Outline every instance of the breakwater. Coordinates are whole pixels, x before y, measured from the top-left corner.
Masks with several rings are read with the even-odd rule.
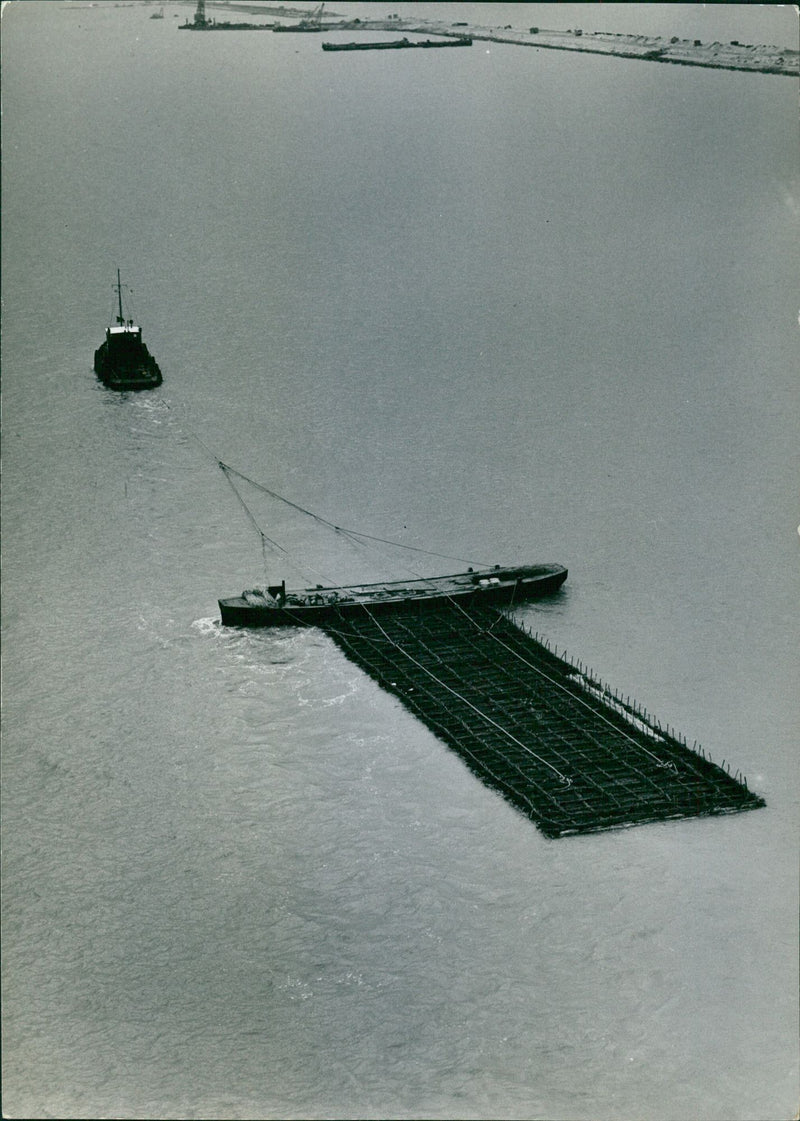
[[[522,46],[545,50],[557,50],[685,66],[800,77],[800,51],[769,44],[744,44],[738,41],[704,43],[697,39],[635,35],[579,29],[555,30],[533,26],[525,28],[478,26],[464,22],[450,23],[442,21],[392,18],[384,19],[350,19],[330,20],[330,12],[324,24],[289,25],[281,23],[257,24],[208,21],[182,24],[180,29],[205,30],[342,31],[372,32],[379,31],[407,32]],[[225,10],[258,11],[266,15],[287,18],[294,10],[269,8],[257,9],[239,5],[223,5]]]
[[[705,44],[699,40],[685,39],[675,36],[668,39],[642,35],[628,35],[578,29],[555,31],[532,27],[527,30],[476,28],[469,32],[474,39],[534,47],[549,50],[562,50],[688,66],[797,76],[800,72],[800,52],[768,44],[750,45],[736,41]]]
[[[349,657],[429,727],[437,737],[455,751],[478,777],[531,818],[550,839],[671,819],[737,812],[764,806],[764,800],[749,790],[744,779],[705,757],[704,752],[661,724],[632,700],[614,692],[586,668],[549,649],[547,644],[516,626],[504,613],[491,608],[461,609],[455,605],[409,618],[400,615],[372,616],[367,612],[323,627]]]
[[[273,25],[269,24],[261,24],[237,23],[225,21],[219,22],[212,22],[210,21],[204,24],[190,23],[189,22],[179,25],[178,30],[205,31],[240,31],[263,30],[274,30]]]
[[[674,36],[667,39],[660,37],[574,29],[563,31],[531,27],[523,30],[510,27],[497,28],[419,20],[356,20],[325,24],[325,31],[399,31],[447,37],[468,37],[473,40],[529,47],[546,50],[557,50],[686,66],[790,76],[800,76],[800,51],[769,44],[744,44],[737,41],[708,43]]]

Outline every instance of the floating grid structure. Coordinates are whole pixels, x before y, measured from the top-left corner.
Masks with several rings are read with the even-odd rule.
[[[482,779],[522,811],[550,838],[686,817],[737,812],[765,805],[763,799],[749,790],[744,779],[715,764],[631,701],[612,692],[583,667],[559,656],[497,609],[451,605],[433,611],[372,616],[367,609],[361,616],[339,620],[323,628],[350,658],[415,714]]]

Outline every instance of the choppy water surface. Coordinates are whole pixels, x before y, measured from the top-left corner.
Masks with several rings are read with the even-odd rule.
[[[153,22],[146,6],[7,5],[4,15],[5,1112],[12,1117],[411,1117],[782,1119],[796,1111],[796,764],[792,565],[797,539],[791,493],[796,433],[796,87],[790,78],[712,72],[490,45],[449,52],[323,55],[316,36],[178,34],[175,5]],[[520,610],[520,618],[745,775],[769,803],[759,812],[549,843],[316,632],[232,633],[218,627],[215,599],[265,579],[260,544],[213,455],[335,522],[474,561],[559,561],[571,567],[564,596]],[[539,23],[793,44],[794,18],[788,9],[694,11],[680,5],[589,8],[537,5]],[[115,395],[98,387],[90,366],[109,311],[119,264],[166,382],[153,394]],[[300,564],[342,579],[369,577],[369,554],[344,555],[287,510],[263,500],[257,515]],[[526,25],[531,11],[517,5],[458,5],[459,18]],[[297,573],[275,552],[270,577]]]

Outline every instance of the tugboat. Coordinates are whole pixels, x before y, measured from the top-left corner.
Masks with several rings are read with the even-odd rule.
[[[117,271],[117,282],[118,312],[116,324],[107,328],[105,342],[95,351],[94,368],[97,376],[106,387],[117,390],[140,390],[158,387],[162,382],[161,371],[155,359],[149,352],[142,339],[142,330],[133,321],[124,317],[122,305],[122,288],[119,269]]]

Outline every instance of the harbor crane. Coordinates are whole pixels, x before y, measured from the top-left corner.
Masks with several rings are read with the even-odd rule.
[[[302,22],[308,26],[314,26],[319,27],[321,23],[322,15],[325,4],[323,1],[317,8],[312,11],[307,19]]]
[[[195,27],[203,27],[207,26],[208,22],[205,15],[205,0],[197,0],[197,7],[194,16],[194,20],[193,20]]]

